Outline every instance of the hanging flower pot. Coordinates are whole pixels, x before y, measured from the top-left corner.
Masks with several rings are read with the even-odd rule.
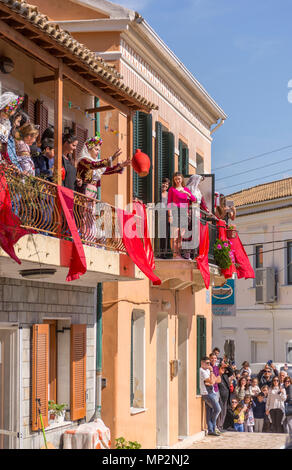
[[[236,226],[234,225],[229,225],[227,228],[227,236],[230,240],[231,237],[232,239],[236,238],[237,230],[236,231]]]
[[[150,168],[151,164],[150,160],[147,154],[143,153],[140,149],[137,149],[135,155],[133,156],[131,164],[135,172],[138,173],[139,177],[144,177],[148,175],[149,173]]]

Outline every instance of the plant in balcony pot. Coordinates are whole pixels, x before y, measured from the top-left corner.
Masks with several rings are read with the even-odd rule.
[[[236,229],[236,225],[230,225],[232,224],[228,225],[227,230],[227,237],[230,238],[236,238],[237,231]]]
[[[232,260],[231,262],[230,252],[231,248],[229,243],[228,241],[224,241],[220,239],[217,239],[214,245],[214,255],[215,261],[218,266],[223,269],[228,269],[231,265]]]
[[[65,415],[67,404],[61,403],[63,404],[60,404],[56,403],[52,400],[48,402],[49,416],[50,421],[54,422],[55,423],[60,423],[64,422]]]

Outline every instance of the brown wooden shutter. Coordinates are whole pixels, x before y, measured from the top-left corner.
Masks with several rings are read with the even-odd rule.
[[[33,325],[32,340],[32,430],[35,431],[41,429],[41,424],[39,416],[37,399],[40,399],[41,403],[41,411],[44,427],[48,427],[48,377],[49,355],[49,324],[38,324]]]
[[[86,325],[71,325],[71,392],[70,396],[71,420],[77,420],[86,416]]]
[[[48,108],[44,105],[42,101],[38,100],[37,100],[35,104],[36,120],[36,124],[40,126],[39,134],[41,138],[43,133],[48,126]]]
[[[76,151],[74,156],[75,160],[76,158],[80,153],[82,149],[84,144],[88,137],[88,129],[87,129],[80,125],[74,122],[73,123],[73,131],[75,136],[77,137],[78,143]]]
[[[28,114],[31,123],[36,124],[36,105],[35,107],[36,102],[34,99],[25,94],[25,96],[23,104],[23,110]]]

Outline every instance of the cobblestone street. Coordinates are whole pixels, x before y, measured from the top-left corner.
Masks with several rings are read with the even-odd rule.
[[[288,434],[256,433],[247,433],[227,432],[218,437],[207,436],[202,440],[191,445],[188,449],[280,449],[285,445]]]

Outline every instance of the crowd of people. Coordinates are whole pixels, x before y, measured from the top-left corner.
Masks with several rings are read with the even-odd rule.
[[[18,96],[11,92],[5,92],[0,97],[0,153],[1,161],[12,166],[15,171],[30,176],[37,176],[53,182],[54,172],[54,160],[55,154],[54,127],[50,126],[40,135],[38,126],[31,122],[29,117],[22,109],[24,97]],[[79,140],[69,128],[62,136],[62,185],[85,194],[96,199],[97,188],[100,184],[101,176],[116,173],[121,173],[125,167],[130,164],[130,158],[113,166],[113,162],[121,153],[120,148],[109,158],[103,159],[99,157],[102,143],[102,139],[99,134],[87,139],[79,155],[75,155]]]
[[[227,356],[221,358],[219,349],[215,347],[211,354],[202,358],[200,372],[200,392],[206,408],[206,419],[208,430],[208,435],[219,436],[226,431],[243,432],[256,432],[287,433],[292,434],[292,391],[291,378],[288,374],[288,366],[284,365],[279,371],[272,362],[268,361],[263,369],[257,374],[253,374],[247,361],[243,362],[240,369],[235,365],[234,361],[230,361]]]

